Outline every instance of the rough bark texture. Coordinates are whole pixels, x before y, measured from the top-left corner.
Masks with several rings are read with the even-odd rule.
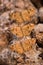
[[[43,1],[41,0],[0,0],[0,65],[43,65]]]

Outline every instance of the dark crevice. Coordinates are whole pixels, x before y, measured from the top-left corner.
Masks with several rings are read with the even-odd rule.
[[[31,0],[31,1],[35,7],[39,9],[42,5],[41,2],[41,0]]]
[[[36,35],[34,29],[31,31],[30,37],[31,35],[31,38],[36,38]]]
[[[41,3],[43,7],[43,0],[41,0]]]
[[[40,43],[37,39],[36,41],[37,45],[41,48],[43,48],[43,43]]]
[[[9,65],[7,63],[3,62],[4,63],[0,63],[0,65]]]
[[[36,24],[43,24],[43,21],[40,20],[40,17],[38,17],[38,23]]]
[[[40,21],[40,17],[38,17],[38,23],[36,24],[43,23]]]
[[[38,56],[41,57],[43,60],[43,53],[42,53]]]

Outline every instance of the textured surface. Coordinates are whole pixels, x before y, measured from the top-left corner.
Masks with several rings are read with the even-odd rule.
[[[42,0],[37,0],[39,1],[35,0],[0,0],[0,65],[43,65],[43,7]]]

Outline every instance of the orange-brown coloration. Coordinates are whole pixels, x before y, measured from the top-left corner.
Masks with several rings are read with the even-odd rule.
[[[8,42],[5,32],[4,34],[2,30],[2,33],[0,30],[0,52],[2,49],[3,48],[7,47],[8,43]]]
[[[19,26],[16,26],[14,25],[10,27],[10,29],[11,33],[12,33],[18,37],[18,38],[22,38],[24,36],[29,36],[31,32],[34,28],[35,25],[33,24],[28,24],[26,25],[21,26],[23,27]]]
[[[25,39],[21,41],[12,42],[14,43],[8,47],[13,51],[15,51],[19,53],[19,54],[23,54],[23,53],[28,51],[31,50],[33,45],[35,44],[36,40],[36,39],[34,38],[30,39]]]
[[[24,52],[21,45],[20,41],[15,41],[17,42],[13,42],[13,45],[10,45],[10,49],[13,51],[15,51],[21,54]]]
[[[27,9],[25,9],[23,10],[19,12],[19,11],[14,12],[10,14],[10,19],[14,20],[15,21],[19,24],[25,22],[31,22],[32,18],[36,15],[36,9],[35,9],[31,7]],[[34,19],[35,21],[35,18]]]
[[[18,23],[22,23],[23,22],[22,17],[21,18],[20,12],[16,12],[14,13],[13,13],[10,15],[11,19],[16,21]]]
[[[8,44],[6,42],[0,39],[0,47],[4,47]]]
[[[22,41],[22,45],[24,49],[24,51],[28,51],[31,50],[33,45],[35,44],[36,40],[37,39],[32,38],[34,39],[26,39]]]
[[[33,30],[35,25],[33,24],[26,24],[28,25],[24,25],[22,28],[22,29],[24,36],[30,35],[31,31]]]
[[[19,26],[14,26],[10,28],[11,32],[19,38],[22,38],[23,36],[21,29]]]
[[[28,9],[29,16],[34,16],[36,12],[34,8],[30,7],[30,9]]]
[[[31,20],[27,10],[24,10],[21,12],[23,20],[26,21],[26,22]]]

